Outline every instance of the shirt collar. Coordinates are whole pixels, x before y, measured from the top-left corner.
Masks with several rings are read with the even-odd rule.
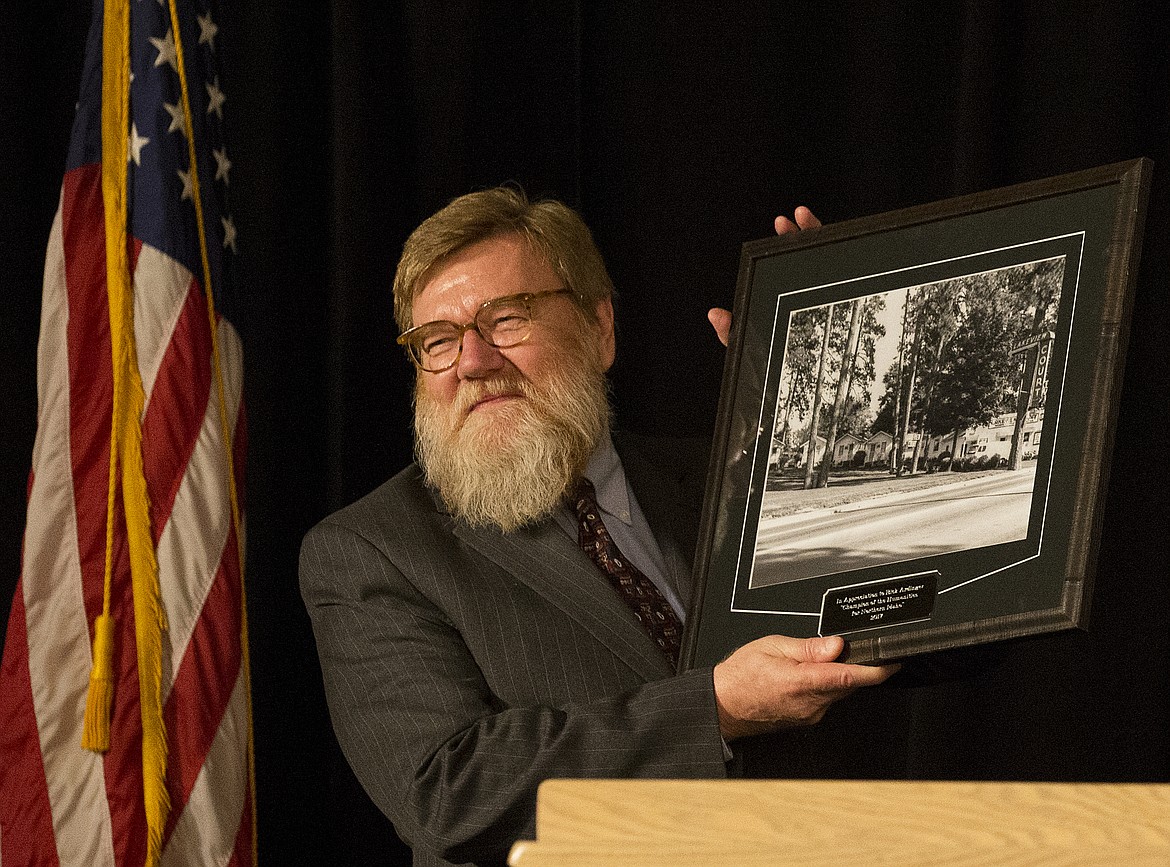
[[[602,438],[591,457],[584,474],[594,485],[600,507],[606,514],[616,517],[627,525],[632,525],[630,498],[625,476],[620,459],[613,444],[611,437],[607,432]]]

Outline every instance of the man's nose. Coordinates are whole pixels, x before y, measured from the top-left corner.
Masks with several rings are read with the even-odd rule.
[[[504,366],[505,360],[500,350],[486,342],[475,329],[470,329],[464,333],[461,353],[457,366],[459,379],[470,379],[481,378],[496,372]]]

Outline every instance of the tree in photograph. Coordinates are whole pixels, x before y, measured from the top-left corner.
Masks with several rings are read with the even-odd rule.
[[[914,446],[911,462],[911,473],[916,472],[931,428],[930,419],[935,388],[949,343],[955,332],[962,308],[963,289],[965,278],[937,282],[928,286],[922,300],[922,316],[921,321],[925,337],[922,362],[924,385],[921,403],[917,411],[917,427],[919,434]]]
[[[970,288],[948,352],[935,383],[930,419],[930,435],[952,434],[949,452],[954,462],[960,434],[968,428],[989,423],[994,416],[1007,410],[1014,398],[1017,364],[1009,351],[1016,332],[1015,309],[1002,281],[986,280]]]
[[[871,427],[872,432],[883,431],[892,434],[897,424],[896,420],[899,416],[899,408],[897,402],[897,379],[899,367],[899,363],[896,357],[882,377],[882,391],[879,399],[877,411],[873,419]]]
[[[830,404],[819,401],[814,424],[810,424],[810,436],[816,436],[821,429],[825,430],[825,453],[831,456],[838,436],[847,433],[863,434],[869,427],[870,390],[874,379],[876,344],[886,331],[878,319],[878,313],[886,306],[883,296],[875,295],[835,306],[842,314],[833,319],[833,328],[828,335],[825,356],[829,374],[836,368],[837,382],[834,401]],[[806,460],[806,487],[826,487],[831,467],[831,458],[822,462],[813,482],[809,483],[808,464]]]
[[[787,450],[790,446],[793,417],[804,419],[809,411],[821,339],[821,326],[826,316],[824,307],[796,312],[791,318],[784,359],[784,380],[787,388],[780,400],[773,437],[774,448]]]
[[[885,391],[880,401],[878,419],[874,423],[883,425],[878,429],[890,431],[892,440],[888,464],[890,473],[897,473],[900,468],[902,445],[899,435],[901,427],[905,363],[909,348],[911,315],[910,290],[906,290],[903,295],[902,310],[897,355],[892,367],[883,378]],[[883,417],[888,408],[889,414],[888,424]]]
[[[816,440],[825,430],[833,433],[826,448],[831,453],[833,439],[845,431],[860,433],[868,428],[868,408],[875,367],[874,357],[878,340],[884,333],[884,327],[877,318],[885,303],[880,295],[844,303],[835,303],[821,309],[823,318],[816,333],[815,344],[819,349],[808,360],[809,380],[812,386],[807,399],[808,415],[807,441],[812,443],[804,460],[805,487],[824,487],[824,470],[816,471]],[[824,386],[836,377],[835,400],[829,404],[824,399]]]
[[[851,398],[855,397],[867,407],[871,404],[871,391],[876,378],[876,355],[878,343],[886,335],[886,330],[879,320],[879,314],[885,309],[886,303],[884,295],[875,295],[867,299],[863,308],[861,333],[859,343],[854,356],[852,385],[849,393]]]
[[[829,304],[827,310],[827,317],[823,329],[815,383],[812,398],[805,464],[805,472],[804,489],[813,487],[813,478],[816,461],[816,441],[818,434],[818,420],[826,371],[835,304]],[[826,453],[823,459],[828,460],[830,456]]]
[[[852,434],[862,438],[868,435],[873,429],[874,415],[870,408],[868,399],[851,390],[838,417],[837,428],[837,439],[846,434]],[[828,428],[833,407],[827,403],[823,403],[819,427],[823,430]]]
[[[895,405],[897,413],[895,420],[892,467],[896,475],[901,476],[904,470],[903,459],[915,398],[915,392],[923,343],[923,334],[926,324],[926,299],[928,287],[906,290],[903,312],[903,346],[899,355],[896,379]]]
[[[819,488],[826,487],[840,420],[843,415],[846,401],[851,383],[856,353],[858,348],[861,330],[863,299],[856,299],[849,303],[849,323],[848,338],[839,372],[835,399],[831,411],[826,436],[825,455],[816,478],[815,486]]]
[[[1016,402],[1020,381],[1019,366],[1010,351],[1018,343],[1042,339],[1054,327],[1063,272],[1063,259],[1051,259],[1003,268],[907,289],[902,311],[902,329],[897,358],[883,376],[883,390],[873,430],[893,430],[892,473],[916,472],[926,437],[952,433],[950,453],[954,455],[959,434],[968,427],[989,422],[994,414],[1018,411],[1012,451],[1018,460],[1023,422],[1026,417],[1036,354],[1034,345],[1028,349],[1030,368],[1024,372],[1024,386]],[[909,461],[903,460],[911,433],[919,434]]]

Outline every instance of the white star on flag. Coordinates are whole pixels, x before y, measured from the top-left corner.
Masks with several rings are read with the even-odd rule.
[[[128,159],[132,159],[136,166],[141,166],[141,151],[144,146],[150,142],[150,138],[141,137],[138,132],[135,123],[132,123],[131,135],[128,144]]]
[[[163,102],[164,108],[171,117],[171,122],[167,130],[168,133],[176,131],[181,132],[186,138],[186,126],[184,114],[182,108],[179,104],[172,104]]]
[[[230,248],[233,253],[236,253],[236,231],[232,217],[229,216],[225,218],[221,217],[221,221],[224,228],[224,236],[223,247],[226,249]]]
[[[228,174],[232,165],[226,154],[226,147],[215,149],[212,152],[217,164],[215,180],[223,180],[226,186],[229,184]]]
[[[159,54],[154,63],[155,68],[161,66],[164,62],[169,64],[177,73],[178,69],[176,48],[172,32],[169,28],[166,35],[162,40],[156,37],[149,37],[149,41],[154,45],[159,52]]]
[[[183,185],[183,189],[181,195],[181,200],[194,200],[193,192],[192,175],[190,171],[185,172],[180,169],[177,173]]]
[[[206,84],[206,88],[209,96],[209,100],[206,113],[210,114],[214,112],[222,122],[223,116],[222,107],[226,98],[219,86],[217,77],[214,82]]]
[[[207,43],[214,52],[214,39],[218,32],[218,27],[213,22],[209,12],[206,16],[198,15],[197,18],[200,29],[199,44]]]

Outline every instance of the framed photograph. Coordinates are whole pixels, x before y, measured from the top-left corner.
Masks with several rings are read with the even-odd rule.
[[[872,662],[1086,625],[1151,164],[1139,160],[744,244],[695,573],[695,589],[684,640],[682,667],[714,663],[748,640],[773,633],[802,637],[837,634],[846,638],[850,661]]]

